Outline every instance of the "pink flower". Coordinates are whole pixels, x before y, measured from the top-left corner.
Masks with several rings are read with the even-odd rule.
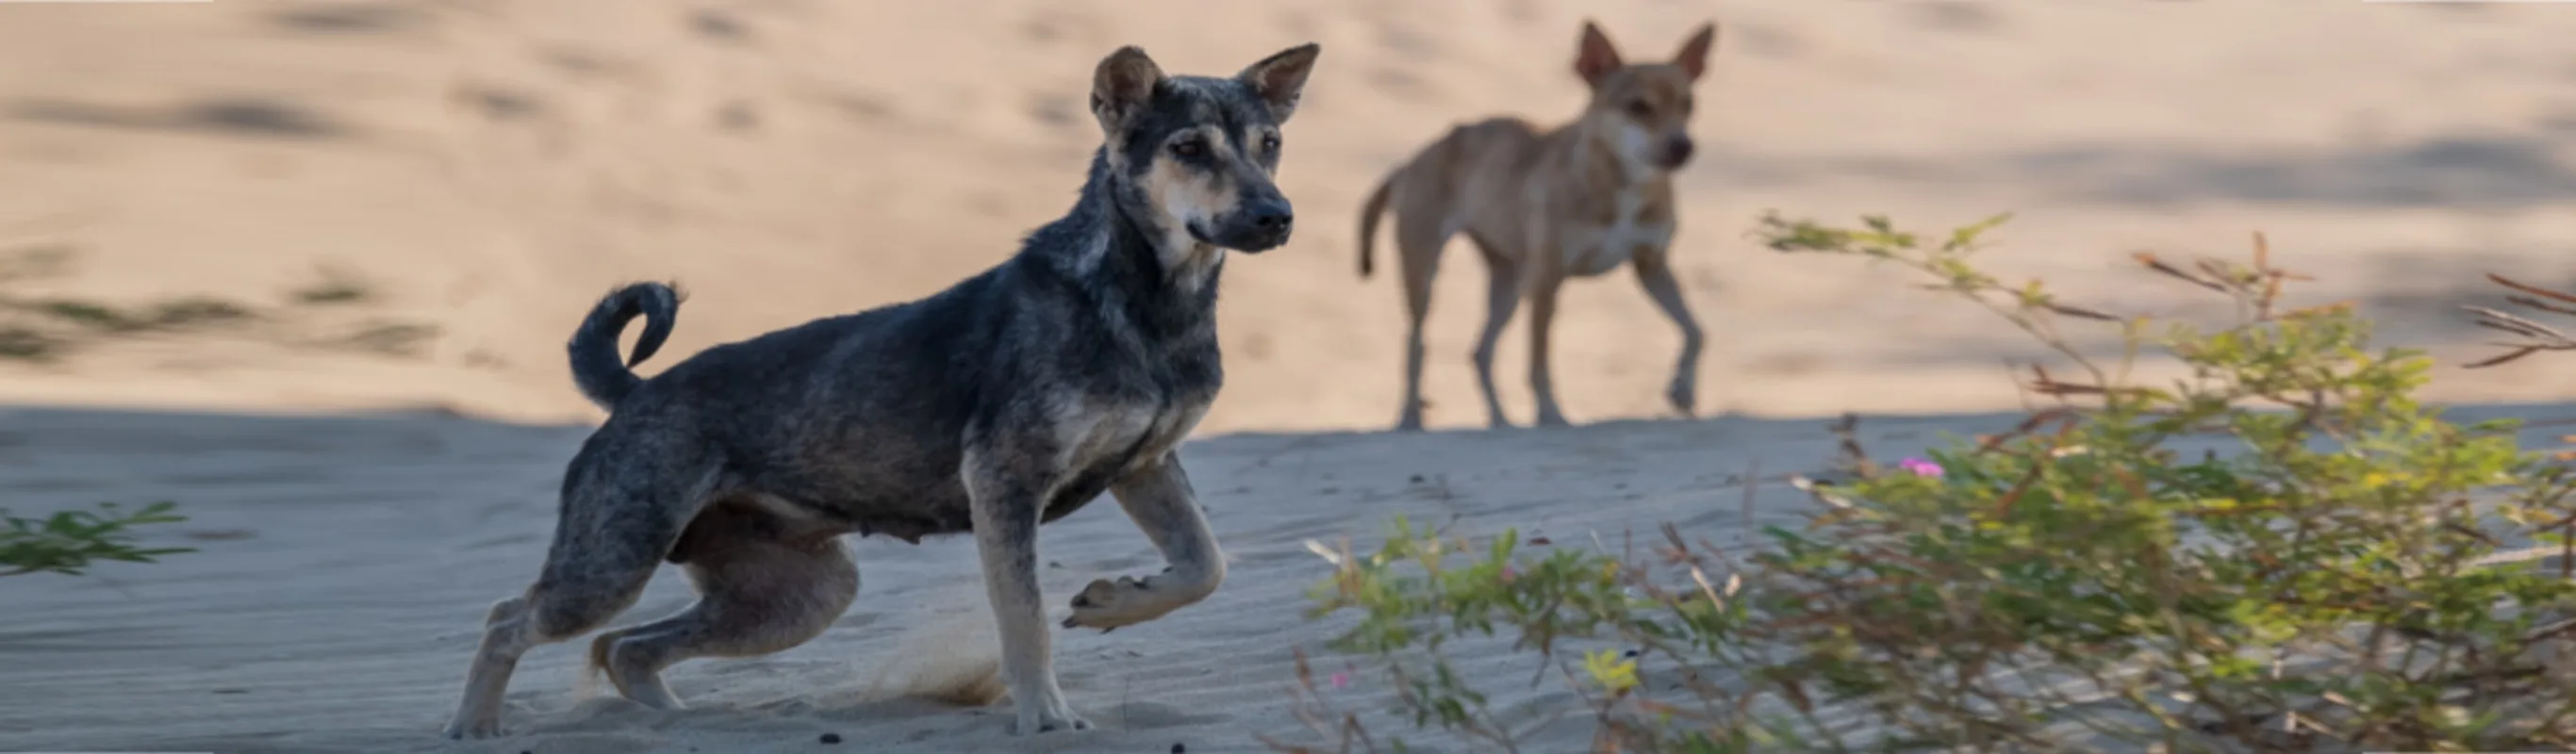
[[[1944,469],[1936,463],[1922,459],[1909,457],[1901,460],[1897,465],[1901,469],[1920,477],[1943,477]]]
[[[1516,571],[1511,567],[1507,565],[1501,569],[1499,576],[1501,581],[1505,583],[1511,583],[1516,577]]]
[[[1329,683],[1332,688],[1339,689],[1345,688],[1349,685],[1350,679],[1348,672],[1335,672],[1329,678]]]

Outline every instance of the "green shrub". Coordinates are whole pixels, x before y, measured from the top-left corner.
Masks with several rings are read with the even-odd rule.
[[[89,347],[112,341],[220,330],[254,337],[290,347],[346,351],[398,357],[421,357],[424,347],[439,336],[439,328],[425,323],[379,320],[330,324],[321,332],[309,332],[317,309],[375,302],[380,296],[369,284],[344,269],[324,268],[320,282],[289,292],[288,299],[304,311],[250,305],[207,295],[175,296],[143,304],[127,305],[87,299],[25,294],[12,285],[66,276],[77,250],[68,246],[39,245],[14,249],[0,248],[0,362],[57,363]]]
[[[102,503],[97,510],[65,510],[43,518],[21,518],[0,510],[0,514],[0,576],[47,572],[78,576],[95,561],[153,562],[159,556],[192,552],[190,548],[144,548],[133,545],[131,529],[136,526],[184,521],[184,517],[169,513],[175,505],[162,501],[128,513],[113,503]]]
[[[2037,282],[2009,286],[1972,265],[1981,237],[2004,217],[1929,239],[1872,216],[1853,229],[1768,216],[1759,233],[1774,250],[1901,264],[2029,333],[2066,363],[2057,374],[2035,367],[2025,388],[2048,401],[2008,433],[1950,440],[1921,458],[1886,466],[1866,456],[1845,418],[1838,484],[1795,479],[1819,503],[1806,527],[1768,529],[1759,552],[1723,553],[1667,523],[1651,552],[1525,551],[1511,531],[1482,546],[1403,523],[1375,553],[1319,547],[1337,572],[1315,591],[1316,615],[1356,613],[1356,624],[1331,644],[1394,679],[1397,709],[1414,725],[1513,751],[1528,711],[1498,712],[1456,665],[1461,649],[1512,640],[1514,649],[1580,690],[1601,750],[1721,752],[1827,750],[2095,751],[2442,750],[2562,748],[2576,742],[2576,698],[2556,676],[2576,590],[2567,573],[2576,479],[2547,457],[2519,449],[2511,422],[2456,425],[2413,398],[2432,366],[2420,353],[2371,345],[2371,324],[2344,305],[2284,310],[2277,299],[2290,274],[2270,267],[2259,235],[2250,264],[2138,258],[2147,269],[2235,302],[2235,321],[2217,329],[2124,317],[2061,303]],[[2150,383],[2088,358],[2060,330],[2078,319],[2114,324],[2131,352],[2160,351],[2188,369],[2182,379]],[[1300,657],[1305,715],[1325,744],[1272,744],[1296,751],[1378,749],[1376,740],[1314,684]]]

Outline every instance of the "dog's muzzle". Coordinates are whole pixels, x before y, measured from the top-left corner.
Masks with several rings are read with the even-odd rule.
[[[1290,238],[1293,228],[1293,208],[1283,198],[1247,203],[1223,223],[1217,238],[1209,239],[1217,245],[1244,252],[1257,253],[1281,246]]]
[[[1676,135],[1667,140],[1660,156],[1661,166],[1667,170],[1680,168],[1690,160],[1695,149],[1693,141],[1686,135]]]

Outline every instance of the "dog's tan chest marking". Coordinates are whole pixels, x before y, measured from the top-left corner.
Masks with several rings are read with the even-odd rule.
[[[1069,443],[1074,469],[1086,469],[1105,463],[1122,464],[1116,471],[1121,474],[1131,471],[1160,456],[1184,439],[1205,414],[1213,396],[1185,396],[1168,401],[1103,401],[1090,403],[1085,412],[1092,420],[1083,424]]]
[[[1608,225],[1573,228],[1565,250],[1567,274],[1575,276],[1596,276],[1617,268],[1631,260],[1642,249],[1659,249],[1668,244],[1674,230],[1667,213],[1652,205],[1647,192],[1641,186],[1619,189],[1614,196]]]
[[[1204,416],[1211,403],[1207,400],[1181,400],[1154,413],[1138,452],[1128,460],[1128,471],[1136,470],[1157,459],[1187,436]]]

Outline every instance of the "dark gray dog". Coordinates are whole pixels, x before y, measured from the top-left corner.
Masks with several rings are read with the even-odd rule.
[[[629,371],[667,338],[681,297],[666,284],[632,284],[605,297],[569,341],[571,367],[582,393],[612,413],[567,465],[556,533],[538,580],[522,595],[494,604],[448,737],[494,737],[509,676],[526,650],[589,633],[632,605],[661,560],[681,564],[702,597],[691,608],[658,621],[603,633],[589,655],[624,697],[654,708],[680,707],[658,672],[687,658],[775,653],[819,636],[854,600],[859,576],[837,536],[853,532],[905,539],[972,531],[999,628],[1003,677],[1016,706],[1016,734],[1090,727],[1061,697],[1036,577],[1036,529],[1110,492],[1170,564],[1159,576],[1092,581],[1073,601],[1065,626],[1110,629],[1154,619],[1211,595],[1224,577],[1223,560],[1174,451],[1215,399],[1223,379],[1213,311],[1226,249],[1260,253],[1290,239],[1292,208],[1271,179],[1280,158],[1280,126],[1294,111],[1319,48],[1311,43],[1272,55],[1231,78],[1167,76],[1138,47],[1123,47],[1099,63],[1089,103],[1105,134],[1074,209],[1033,233],[1009,260],[929,298],[821,320],[709,349],[646,381]],[[638,315],[648,321],[629,361],[619,363],[617,336]]]

